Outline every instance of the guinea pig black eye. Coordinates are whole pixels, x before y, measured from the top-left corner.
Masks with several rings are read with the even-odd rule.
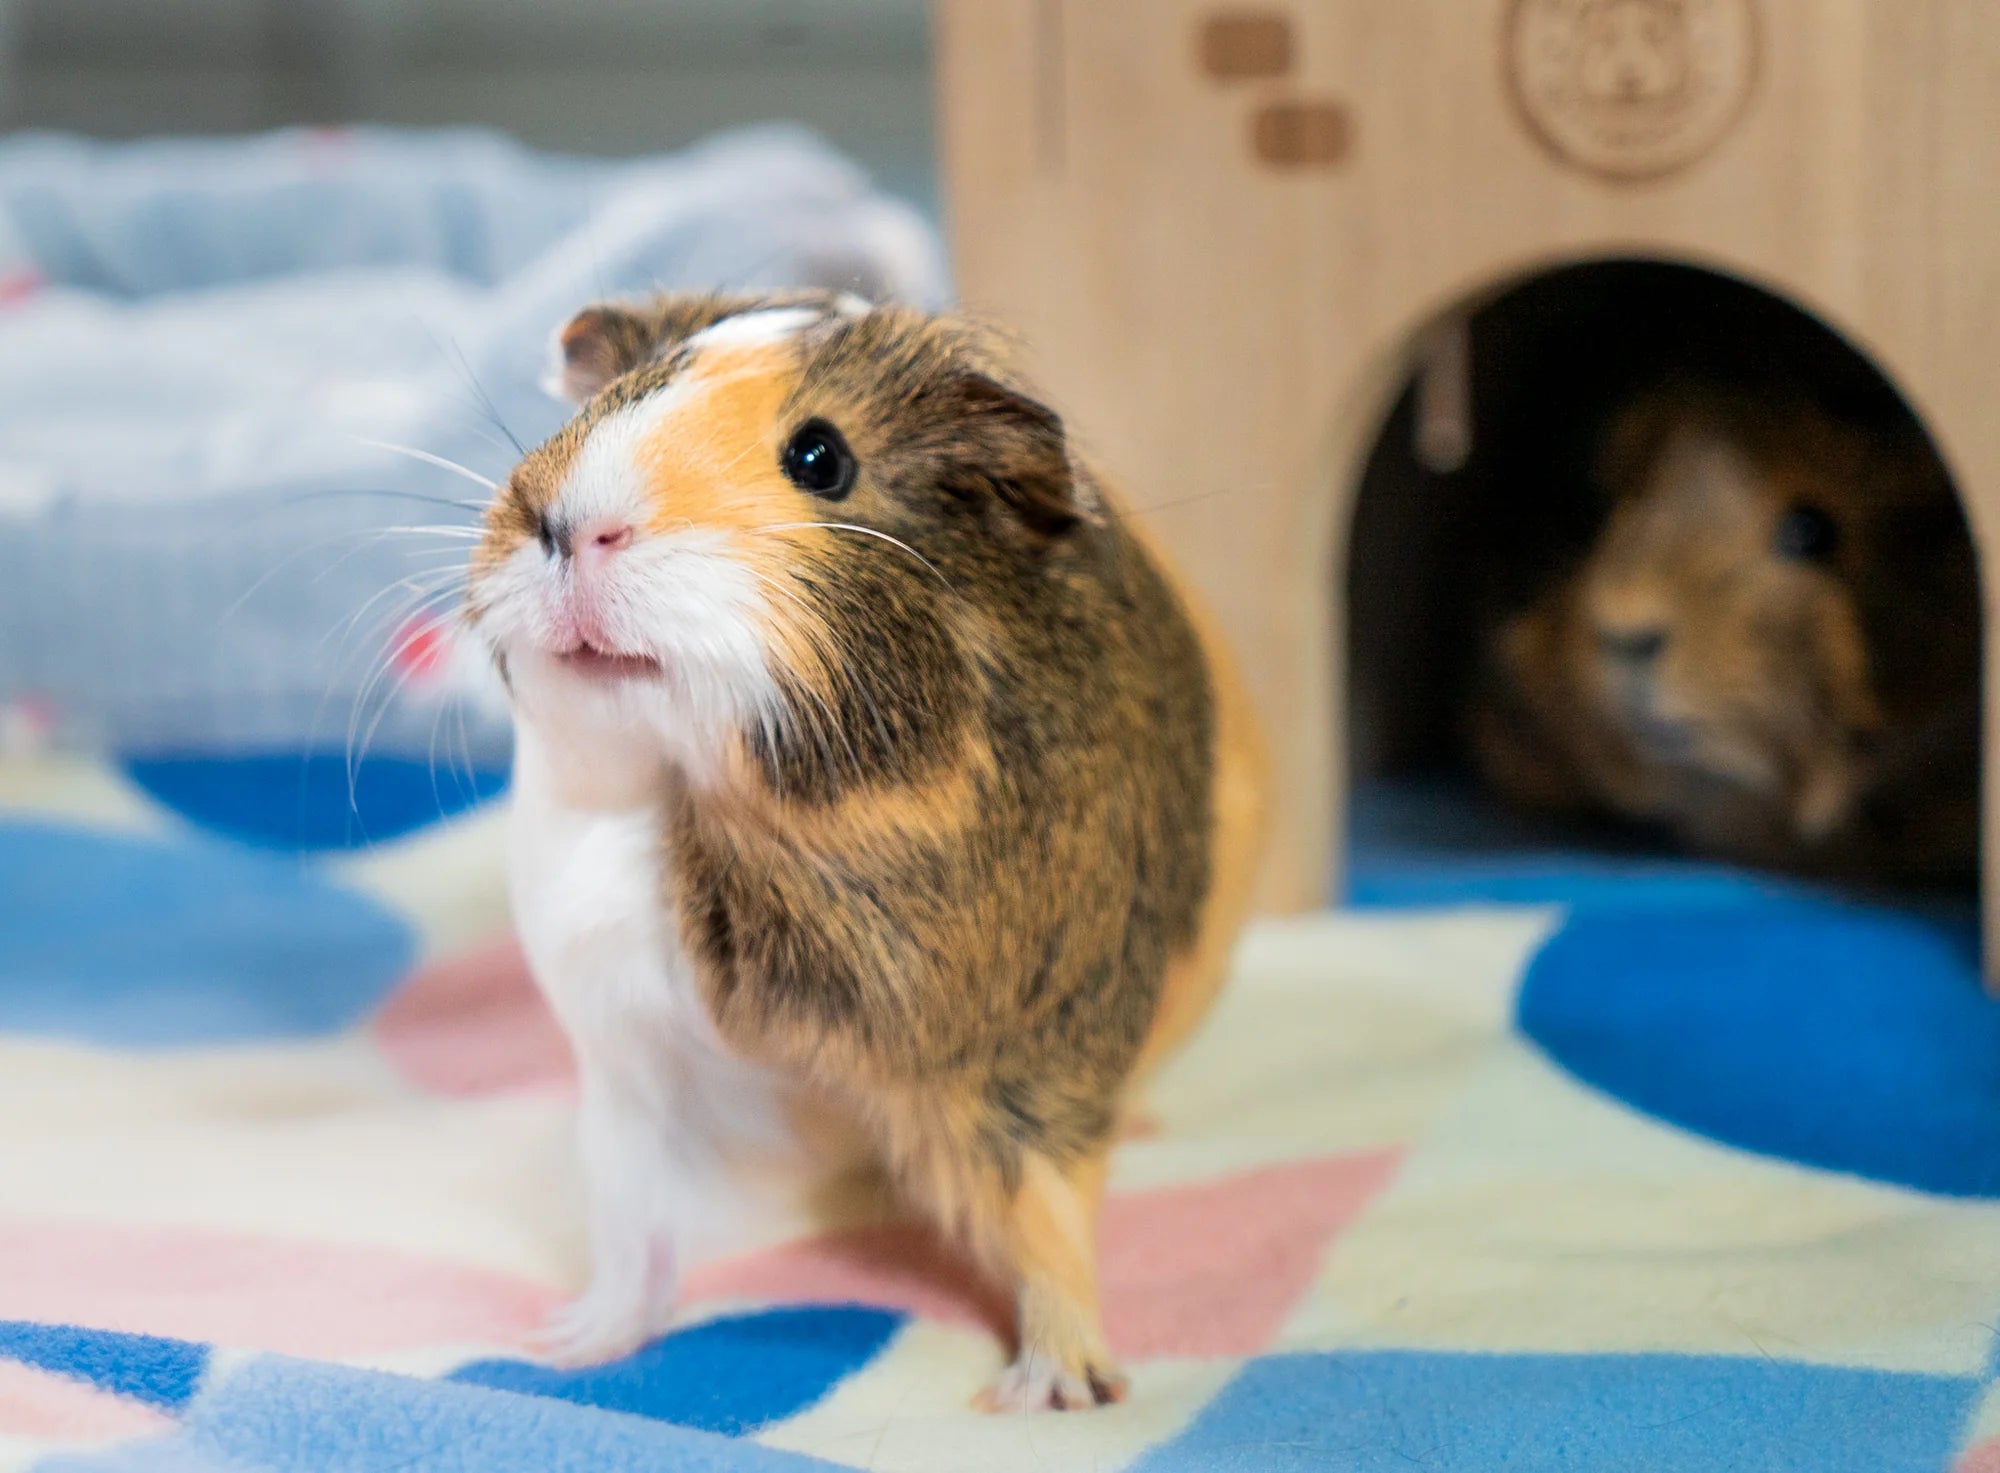
[[[1829,558],[1838,546],[1839,532],[1837,524],[1824,510],[1808,505],[1791,507],[1781,518],[1774,531],[1773,548],[1781,556],[1794,561],[1819,562]]]
[[[812,419],[795,430],[781,453],[781,468],[788,479],[801,490],[823,499],[836,500],[846,496],[853,486],[859,466],[840,431],[824,420]]]

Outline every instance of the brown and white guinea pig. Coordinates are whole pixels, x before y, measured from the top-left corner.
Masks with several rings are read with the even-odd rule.
[[[1055,413],[1027,394],[989,335],[964,322],[840,296],[680,296],[586,309],[561,332],[561,382],[580,412],[521,462],[492,503],[471,570],[466,610],[506,679],[518,729],[511,885],[522,942],[581,1066],[580,1136],[594,1263],[590,1286],[553,1329],[554,1350],[572,1360],[615,1354],[662,1328],[672,1309],[676,1269],[731,1164],[796,1162],[829,1114],[860,1138],[906,1194],[1014,1292],[1018,1355],[981,1399],[989,1409],[1089,1407],[1125,1389],[1099,1324],[1094,1234],[1108,1151],[1133,1082],[1196,1022],[1214,995],[1245,910],[1263,823],[1259,740],[1225,656]]]
[[[1800,396],[1726,393],[1713,383],[1668,385],[1631,402],[1609,423],[1597,477],[1612,499],[1608,519],[1579,566],[1493,634],[1471,723],[1475,755],[1501,793],[1539,809],[1598,809],[1662,826],[1695,851],[1860,880],[1952,882],[1972,873],[1977,832],[1978,598],[1971,542],[1943,467],[1913,422],[1884,427],[1837,420]]]

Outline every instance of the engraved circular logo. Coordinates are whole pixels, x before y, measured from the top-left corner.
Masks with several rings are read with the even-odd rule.
[[[1516,101],[1536,137],[1560,160],[1619,180],[1653,178],[1673,172],[1707,153],[1730,129],[1750,96],[1756,67],[1757,33],[1752,0],[1512,0],[1503,43],[1506,69]]]

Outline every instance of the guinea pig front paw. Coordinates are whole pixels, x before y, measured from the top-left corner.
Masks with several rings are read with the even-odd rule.
[[[974,1399],[974,1408],[986,1413],[1050,1410],[1082,1410],[1123,1401],[1128,1391],[1128,1379],[1108,1360],[1079,1359],[1074,1365],[1066,1365],[1062,1359],[1045,1349],[1026,1347],[1001,1376]]]

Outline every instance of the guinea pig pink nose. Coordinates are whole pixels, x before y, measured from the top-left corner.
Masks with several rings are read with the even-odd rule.
[[[1657,625],[1632,628],[1599,628],[1596,636],[1599,647],[1605,658],[1620,664],[1636,668],[1649,664],[1661,654],[1667,642],[1667,631]]]
[[[573,544],[580,554],[603,557],[629,547],[635,539],[635,529],[629,522],[618,520],[597,520],[585,524],[573,538]]]

